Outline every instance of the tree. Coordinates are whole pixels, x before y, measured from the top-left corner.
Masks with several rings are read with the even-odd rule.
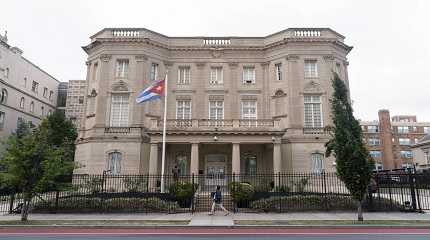
[[[334,127],[330,127],[331,131],[331,139],[326,145],[326,156],[334,155],[336,159],[336,168],[339,178],[343,181],[350,192],[353,199],[357,201],[357,212],[359,221],[363,221],[362,204],[364,198],[367,191],[367,187],[372,177],[372,171],[374,167],[374,163],[368,152],[362,139],[362,131],[359,123],[353,115],[353,111],[349,99],[348,91],[346,86],[335,72],[332,82],[334,92],[330,100],[331,106],[331,115]]]
[[[18,189],[23,195],[23,203],[21,213],[21,221],[27,221],[31,201],[36,194],[48,191],[54,186],[58,188],[57,179],[71,173],[74,167],[74,163],[63,158],[64,151],[62,147],[55,147],[49,144],[49,131],[45,119],[39,127],[33,131],[30,131],[26,123],[20,123],[16,132],[9,137],[6,143],[6,152],[4,157],[0,160],[0,164],[5,171],[0,172],[0,177],[6,186],[11,188]]]
[[[46,124],[45,126],[48,130],[49,137],[47,142],[52,146],[57,147],[62,147],[64,151],[64,160],[70,161],[74,161],[75,145],[75,141],[77,137],[77,131],[75,126],[70,120],[66,119],[62,112],[57,110],[54,113],[47,117],[47,121],[43,121],[41,125]]]

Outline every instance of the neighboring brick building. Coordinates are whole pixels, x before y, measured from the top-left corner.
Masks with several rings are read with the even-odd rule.
[[[67,87],[67,97],[65,111],[65,116],[73,122],[79,130],[81,120],[84,114],[84,105],[86,90],[86,80],[69,80]]]
[[[416,116],[409,116],[403,115],[390,117],[390,114],[388,110],[380,110],[378,113],[379,117],[379,121],[361,121],[360,123],[362,127],[366,143],[367,143],[371,156],[375,159],[377,169],[391,169],[408,167],[413,165],[413,155],[411,145],[416,143],[425,136],[430,133],[430,122],[417,122]]]

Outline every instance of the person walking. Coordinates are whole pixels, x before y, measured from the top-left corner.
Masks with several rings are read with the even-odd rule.
[[[211,213],[210,211],[209,215],[214,215],[216,206],[218,206],[225,212],[225,216],[229,215],[231,213],[223,206],[222,201],[222,193],[220,189],[220,188],[219,184],[216,188],[216,191],[212,193],[212,202]]]

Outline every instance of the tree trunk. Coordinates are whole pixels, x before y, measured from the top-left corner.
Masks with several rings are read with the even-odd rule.
[[[28,219],[28,214],[31,201],[31,193],[24,193],[23,205],[21,209],[21,221],[27,221]]]
[[[361,201],[357,201],[357,207],[358,221],[362,222],[363,220],[362,204],[362,202]]]

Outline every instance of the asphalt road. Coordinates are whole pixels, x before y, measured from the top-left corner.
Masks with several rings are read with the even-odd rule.
[[[19,239],[38,240],[46,239],[51,240],[63,239],[70,240],[80,239],[97,240],[133,240],[137,239],[156,240],[213,240],[217,239],[226,240],[267,240],[271,239],[308,240],[320,239],[325,240],[417,240],[430,239],[430,228],[426,229],[420,228],[324,228],[237,228],[132,228],[128,229],[124,228],[54,228],[50,227],[46,228],[31,227],[17,228],[0,228],[0,239],[13,240]]]
[[[40,236],[36,237],[28,236],[23,237],[17,236],[0,236],[0,239],[11,240],[46,240],[57,240],[61,239],[70,240],[115,240],[119,239],[124,240],[171,240],[212,240],[216,239],[225,240],[272,240],[284,239],[293,240],[426,240],[430,239],[430,235],[404,235],[400,236],[386,235],[338,235],[316,236],[300,235],[288,236],[267,236],[263,237],[247,236],[240,236],[218,237],[217,236],[205,237],[193,236],[195,237],[183,236],[176,237],[172,236],[119,236],[111,237],[103,236],[105,237],[89,236]]]

